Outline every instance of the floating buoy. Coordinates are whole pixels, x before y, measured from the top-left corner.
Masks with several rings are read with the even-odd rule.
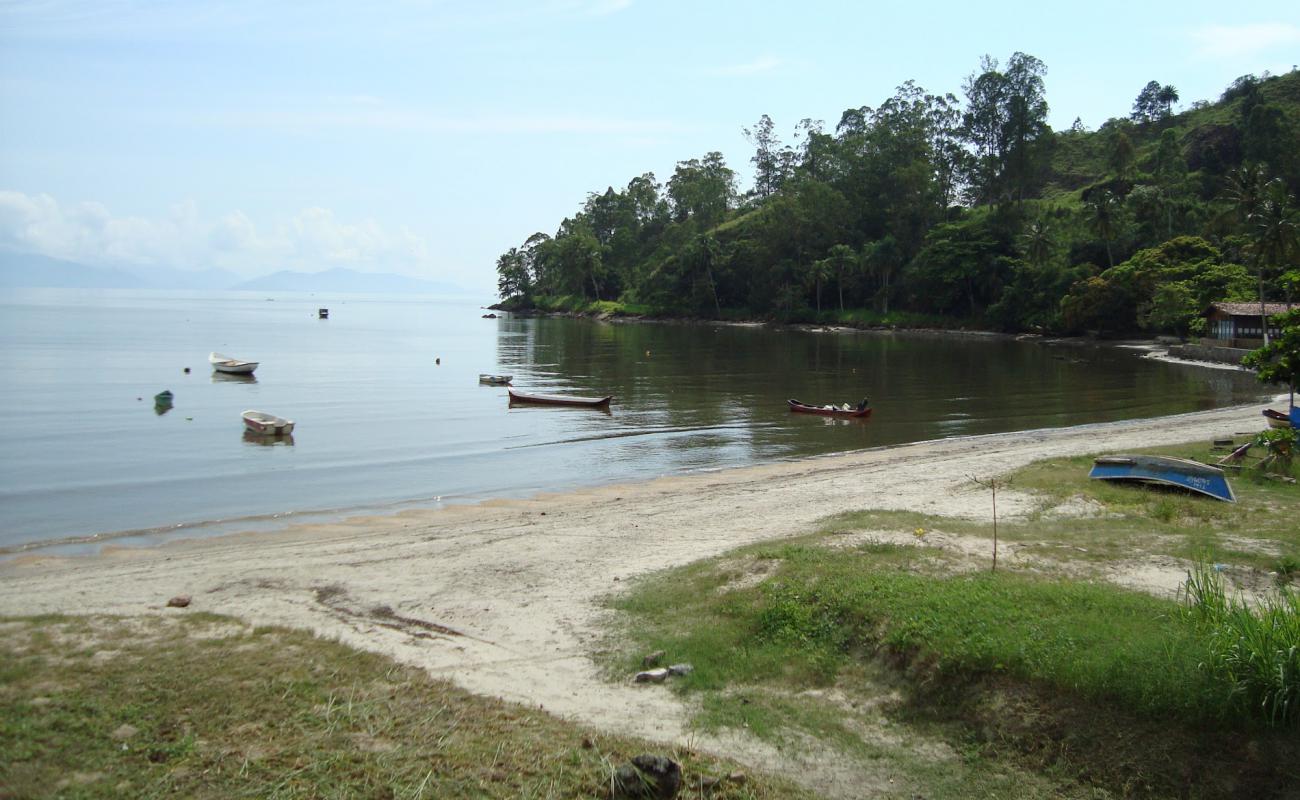
[[[184,374],[190,374],[192,370],[188,367],[184,367],[183,370]]]
[[[441,362],[440,357],[435,359],[435,363],[436,365],[440,365]]]

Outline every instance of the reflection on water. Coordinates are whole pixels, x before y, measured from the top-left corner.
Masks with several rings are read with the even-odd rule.
[[[262,447],[285,446],[294,446],[295,442],[292,434],[280,435],[261,434],[245,429],[242,436],[243,440],[246,444],[256,445]]]
[[[214,371],[210,374],[212,383],[232,383],[255,384],[258,382],[257,377],[251,373],[242,373],[242,374]]]

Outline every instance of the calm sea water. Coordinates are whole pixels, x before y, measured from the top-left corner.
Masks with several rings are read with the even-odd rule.
[[[1246,402],[1264,394],[1248,374],[1163,364],[1117,348],[907,335],[796,332],[732,326],[603,323],[572,319],[486,318],[477,303],[436,298],[118,291],[12,290],[0,294],[0,383],[10,416],[0,431],[0,555],[31,545],[128,532],[127,543],[277,525],[290,520],[513,496],[936,438],[1170,414]],[[586,409],[510,407],[504,388],[478,385],[479,372],[512,373],[518,388],[617,397],[609,414]],[[785,400],[855,402],[868,395],[876,411],[866,423],[789,414]],[[243,410],[259,409],[297,420],[293,440],[268,443],[243,436]],[[252,380],[242,381],[211,373],[206,356],[213,350],[261,363]],[[152,397],[166,388],[175,394],[172,410],[157,414]],[[331,309],[328,321],[315,318],[320,306]]]

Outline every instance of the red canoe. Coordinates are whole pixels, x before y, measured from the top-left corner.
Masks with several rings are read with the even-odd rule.
[[[609,396],[598,398],[523,393],[512,388],[508,390],[511,402],[551,405],[592,407],[608,407],[613,397]]]
[[[870,407],[860,410],[853,408],[847,411],[840,407],[826,407],[809,405],[796,400],[792,399],[788,401],[790,409],[793,412],[813,414],[827,416],[854,418],[864,418],[870,416],[873,409]]]

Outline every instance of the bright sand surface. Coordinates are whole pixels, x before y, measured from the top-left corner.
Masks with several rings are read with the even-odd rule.
[[[97,556],[60,558],[31,555],[0,565],[0,615],[23,615],[52,612],[80,614],[185,614],[198,610],[233,615],[250,623],[300,627],[420,667],[478,693],[523,702],[610,731],[744,752],[765,761],[762,751],[691,732],[686,708],[666,687],[605,680],[590,655],[610,620],[600,601],[638,575],[716,555],[743,544],[809,532],[826,515],[861,509],[898,509],[933,514],[988,518],[989,495],[971,484],[970,476],[1002,475],[1039,459],[1197,441],[1261,430],[1260,404],[1161,418],[943,440],[570,493],[304,526],[283,531],[177,542],[153,549],[107,548]],[[999,514],[1008,516],[1030,510],[1033,499],[1009,490],[998,495]],[[165,608],[169,597],[192,594],[190,609]]]

